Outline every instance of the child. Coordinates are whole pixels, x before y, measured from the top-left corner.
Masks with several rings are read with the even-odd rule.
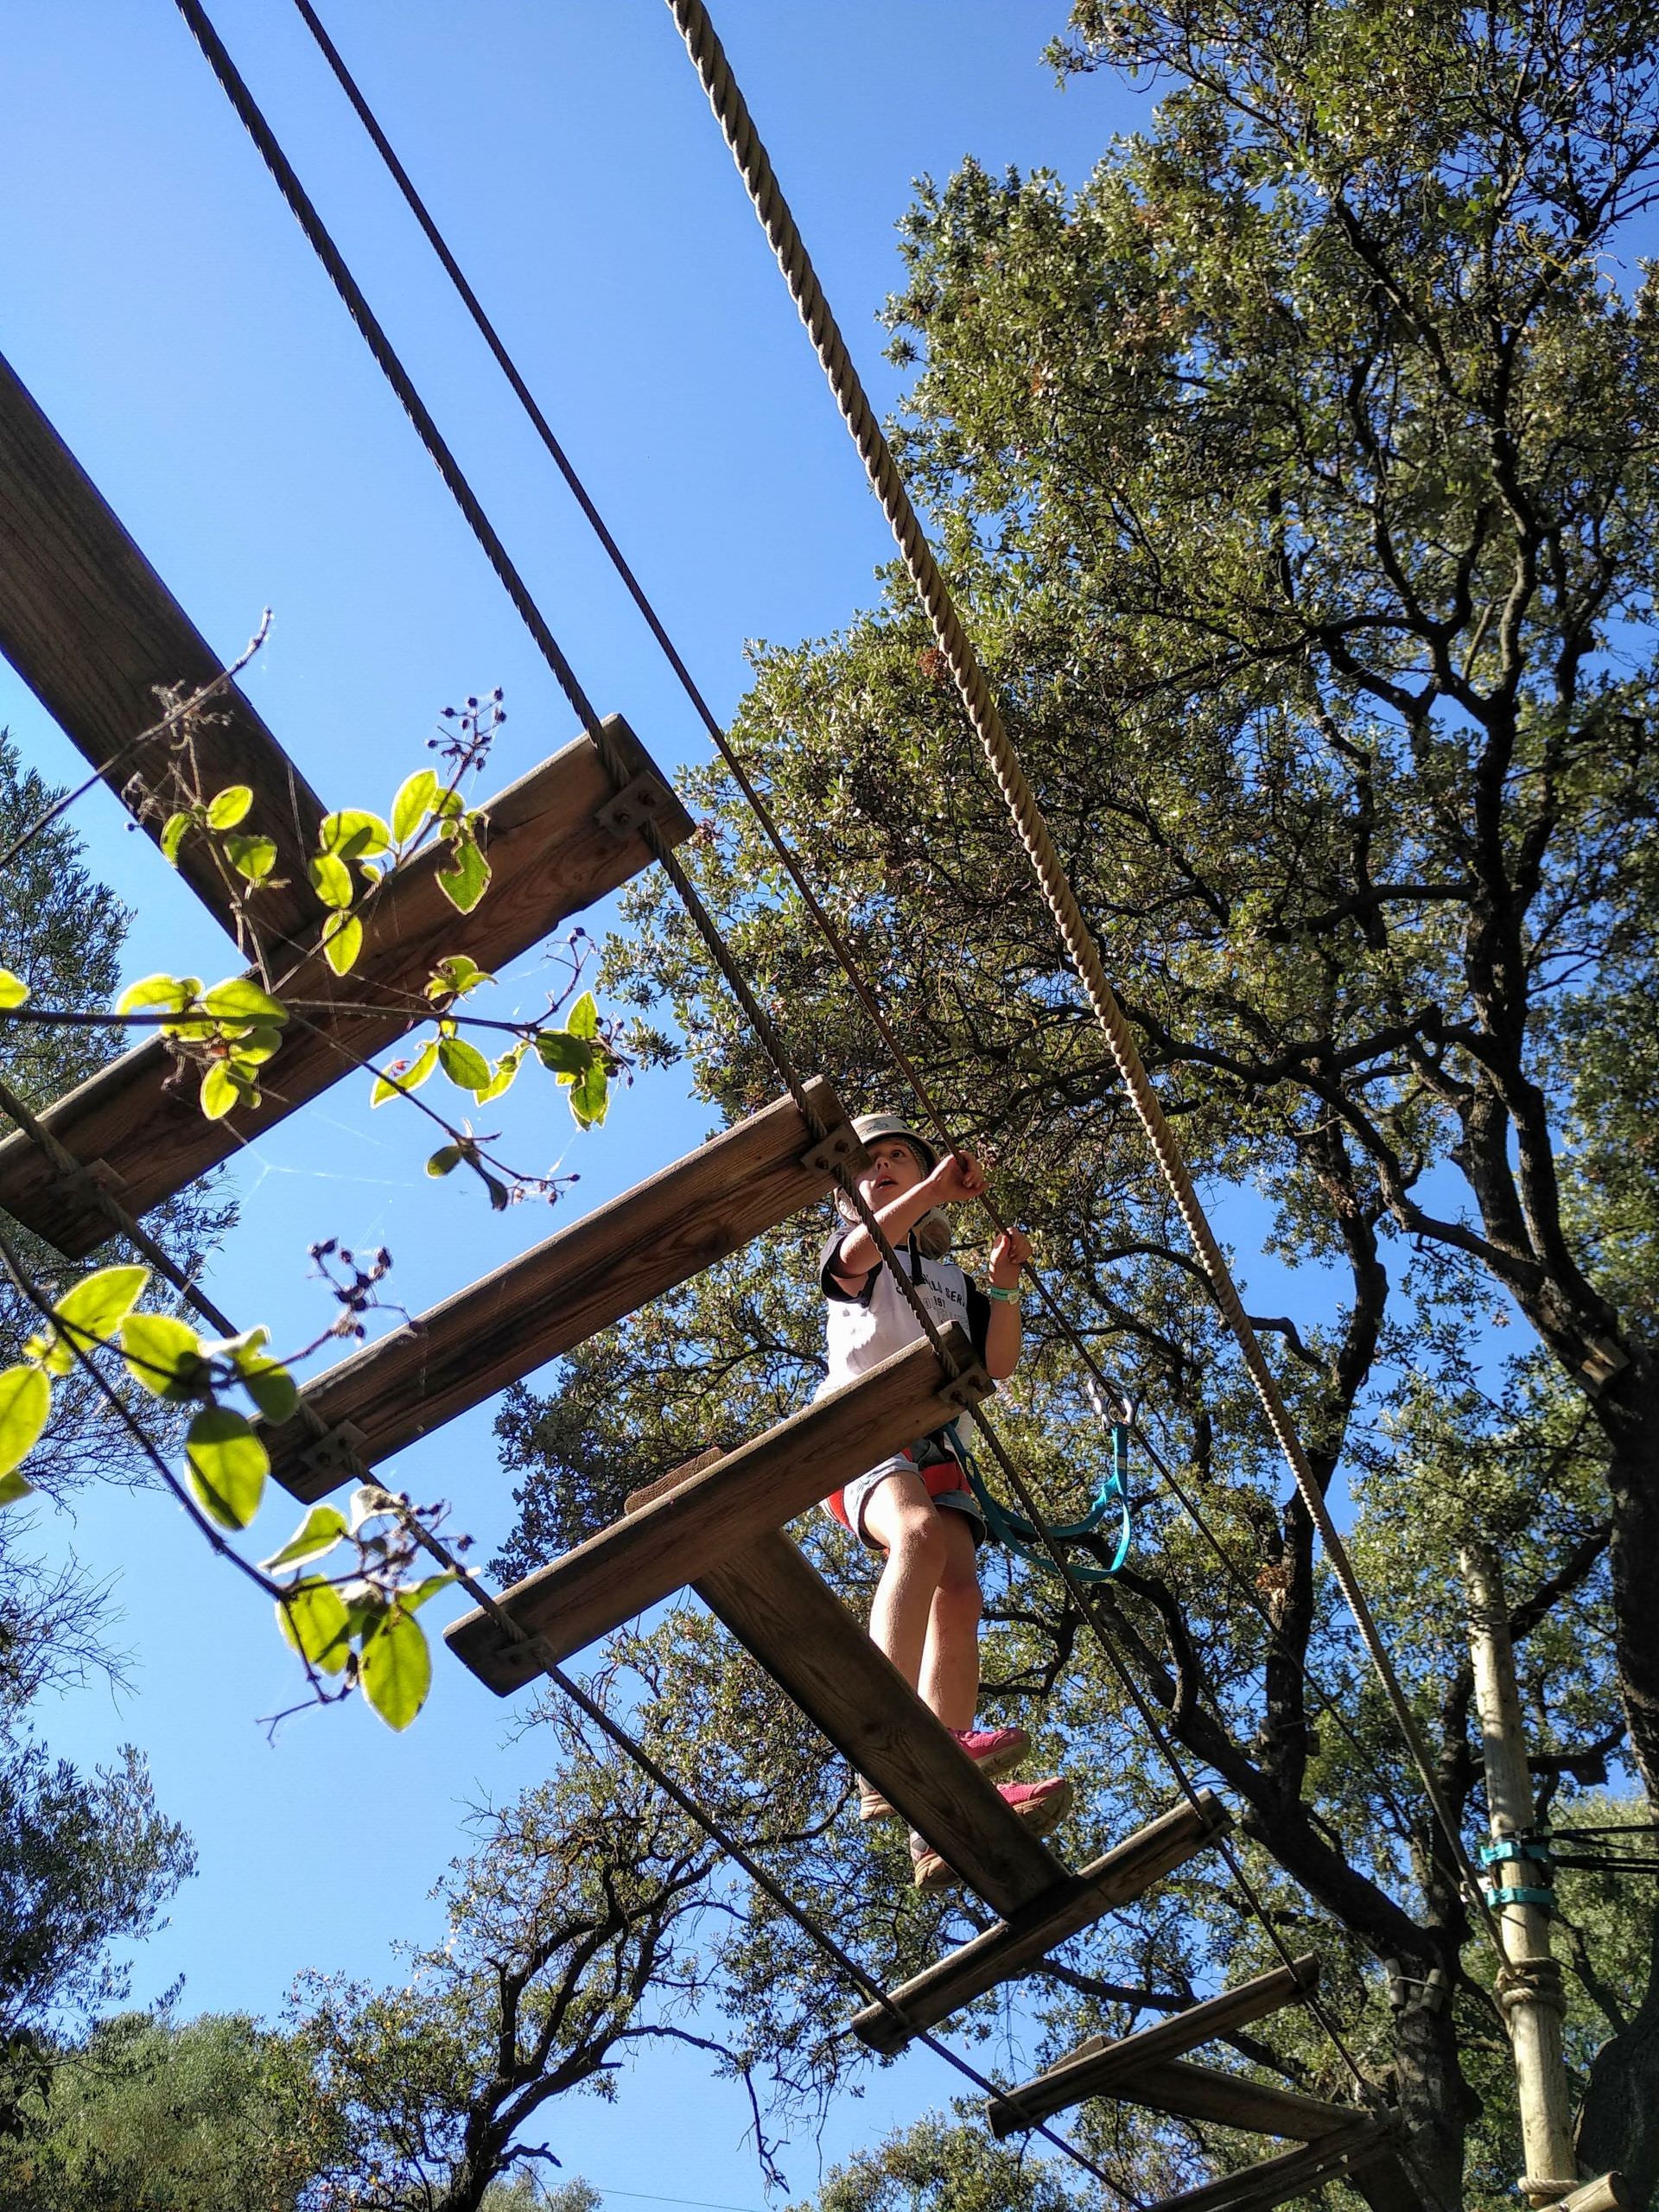
[[[871,1637],[983,1772],[993,1778],[1019,1765],[1030,1745],[1020,1728],[976,1729],[981,1598],[975,1555],[986,1528],[970,1487],[942,1431],[883,1460],[826,1501],[825,1510],[885,1558],[868,1621]],[[990,1375],[1000,1382],[1014,1371],[1022,1346],[1017,1281],[1031,1245],[1018,1230],[1001,1232],[991,1250],[988,1287],[982,1292],[948,1258],[951,1233],[938,1207],[978,1197],[986,1178],[970,1154],[939,1155],[897,1116],[871,1114],[853,1123],[869,1155],[857,1187],[938,1325],[960,1323]],[[845,1196],[836,1201],[844,1217],[825,1246],[820,1275],[827,1302],[828,1389],[848,1382],[923,1336],[918,1321]],[[1052,1830],[1071,1803],[1071,1783],[1056,1777],[1034,1784],[1001,1784],[999,1793],[1039,1835]],[[947,1887],[957,1879],[938,1853],[912,1832],[910,1847],[918,1887]],[[891,1817],[892,1808],[867,1783],[861,1783],[861,1818]]]

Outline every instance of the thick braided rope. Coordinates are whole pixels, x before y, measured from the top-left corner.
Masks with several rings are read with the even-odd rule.
[[[1276,1440],[1322,1542],[1462,1877],[1465,1900],[1491,1925],[1491,1914],[1422,1737],[1268,1362],[1241,1301],[1177,1141],[1163,1114],[1052,839],[702,1],[667,0],[947,662],[1073,966],[1103,1032],[1218,1306],[1235,1338]]]

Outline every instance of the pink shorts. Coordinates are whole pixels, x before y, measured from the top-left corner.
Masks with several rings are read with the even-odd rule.
[[[881,1484],[893,1475],[918,1471],[937,1508],[963,1513],[969,1516],[976,1548],[986,1538],[983,1516],[959,1463],[950,1458],[918,1465],[914,1452],[901,1452],[888,1458],[823,1501],[823,1509],[872,1549],[885,1549],[866,1531],[865,1513],[869,1501]]]

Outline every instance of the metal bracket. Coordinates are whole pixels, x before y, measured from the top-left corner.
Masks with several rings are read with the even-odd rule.
[[[958,1375],[944,1382],[937,1393],[940,1399],[965,1411],[970,1409],[992,1393],[995,1385],[983,1365],[976,1362],[966,1368]]]
[[[117,1197],[128,1187],[125,1179],[104,1160],[99,1158],[79,1166],[63,1178],[65,1187],[77,1196],[92,1196],[99,1192]]]
[[[368,1465],[361,1455],[367,1442],[366,1433],[350,1421],[341,1422],[309,1445],[298,1455],[301,1466],[318,1476],[365,1475]]]
[[[673,795],[657,774],[648,769],[637,774],[594,813],[593,820],[619,840],[635,832],[652,816],[664,810]]]
[[[843,1122],[830,1130],[823,1139],[800,1156],[800,1165],[815,1173],[832,1177],[855,1171],[864,1165],[868,1158],[866,1148],[849,1122]]]

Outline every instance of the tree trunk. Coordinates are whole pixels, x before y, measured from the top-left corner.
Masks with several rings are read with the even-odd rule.
[[[1450,2208],[1462,2205],[1465,2135],[1468,2126],[1479,2116],[1480,2105],[1463,2075],[1459,2055],[1457,2029],[1449,1994],[1454,1961],[1448,1961],[1446,1981],[1433,1991],[1408,1984],[1407,2001],[1395,2015],[1394,2037],[1401,2114],[1405,2127],[1409,2172],[1429,2205]]]

